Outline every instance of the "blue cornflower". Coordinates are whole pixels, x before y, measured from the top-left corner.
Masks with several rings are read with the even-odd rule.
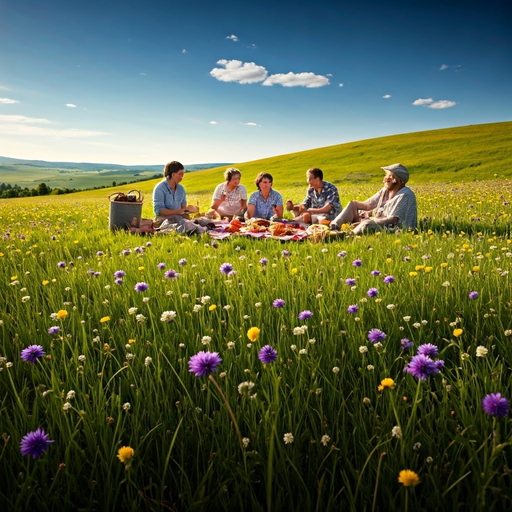
[[[277,360],[278,353],[277,352],[273,347],[269,345],[265,345],[259,352],[258,354],[258,358],[264,363],[268,364]]]
[[[222,361],[222,360],[217,352],[210,352],[200,351],[195,355],[191,357],[188,363],[189,367],[189,372],[194,373],[196,377],[201,377],[205,376],[207,377],[211,374],[216,372],[218,366]]]
[[[386,338],[386,334],[382,331],[378,329],[374,328],[369,331],[367,336],[368,340],[375,344],[382,341]]]
[[[30,455],[34,459],[46,452],[47,446],[55,441],[53,440],[49,440],[47,435],[43,429],[38,428],[37,430],[26,434],[22,439],[20,443],[20,451],[23,456]]]

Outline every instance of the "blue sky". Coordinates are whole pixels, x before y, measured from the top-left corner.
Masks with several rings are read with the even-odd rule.
[[[185,163],[240,162],[379,136],[512,119],[512,41],[510,30],[512,7],[509,1],[342,1],[291,2],[287,1],[119,0],[0,0],[0,155],[19,158],[130,164],[158,164],[175,159]]]

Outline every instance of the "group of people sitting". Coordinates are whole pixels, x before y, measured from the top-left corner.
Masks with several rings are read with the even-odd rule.
[[[354,233],[374,232],[389,227],[399,227],[403,229],[415,229],[417,222],[417,204],[414,192],[406,185],[409,179],[409,172],[402,164],[398,163],[381,168],[385,171],[383,188],[365,201],[351,201],[343,208],[340,202],[339,193],[335,185],[324,180],[322,170],[318,168],[310,168],[306,174],[308,186],[305,199],[299,204],[295,204],[289,199],[285,205],[281,194],[272,188],[274,179],[270,173],[260,172],[255,179],[256,191],[251,194],[248,200],[246,187],[241,184],[241,172],[232,166],[224,172],[225,181],[217,186],[214,191],[209,211],[205,215],[206,220],[239,218],[246,219],[259,218],[269,220],[283,218],[284,208],[292,214],[295,222],[306,224],[327,224],[332,231],[337,231],[346,225],[352,225]],[[198,207],[187,203],[186,192],[181,183],[185,173],[185,167],[175,160],[165,165],[163,180],[155,186],[153,193],[153,204],[156,225],[166,224],[176,226],[186,232],[186,219],[189,213],[198,213]],[[196,224],[198,234],[203,232],[208,228]]]

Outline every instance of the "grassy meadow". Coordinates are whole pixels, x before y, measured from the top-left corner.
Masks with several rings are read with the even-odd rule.
[[[9,510],[322,510],[497,510],[511,509],[512,431],[510,411],[484,409],[482,399],[493,392],[512,400],[512,241],[511,224],[512,183],[501,166],[496,179],[458,180],[459,173],[445,171],[452,153],[447,150],[438,175],[423,168],[413,174],[423,155],[417,155],[411,168],[411,186],[418,197],[419,231],[337,239],[319,243],[233,238],[213,244],[208,236],[159,235],[142,237],[108,231],[108,191],[1,201],[0,430],[2,434],[0,502]],[[295,163],[276,165],[275,184],[285,197],[303,198],[305,168],[325,165],[310,155]],[[352,197],[366,198],[376,190],[382,177],[378,166],[409,159],[392,157],[392,147],[367,166],[376,176],[363,182],[348,179],[340,189],[343,205]],[[184,176],[190,203],[199,201],[204,211],[221,170]],[[202,351],[217,352],[222,361],[210,376],[196,377],[189,369],[190,358]],[[34,458],[19,451],[23,437],[41,428],[53,442]],[[430,354],[430,375],[423,380],[404,369],[424,353]],[[258,356],[266,344],[278,351],[276,360],[265,364]],[[264,165],[242,171],[247,184]],[[33,344],[41,347],[30,360],[25,349]],[[150,200],[146,201],[142,215],[152,217]],[[351,169],[347,160],[330,168]],[[220,271],[225,262],[233,266],[230,273]],[[486,176],[493,171],[481,157]]]

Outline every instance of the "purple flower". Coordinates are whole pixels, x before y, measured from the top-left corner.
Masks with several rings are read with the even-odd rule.
[[[94,274],[94,269],[90,268],[87,270],[87,274],[91,275]]]
[[[189,372],[194,373],[196,377],[208,376],[212,373],[216,372],[218,366],[222,361],[217,352],[210,352],[200,351],[195,355],[191,357],[188,363],[189,367]]]
[[[230,275],[230,274],[233,270],[233,265],[229,263],[223,263],[220,267],[220,272],[226,275]]]
[[[179,260],[178,263],[181,266],[185,266],[187,264],[187,260],[184,258],[183,258]]]
[[[482,400],[482,406],[485,412],[490,415],[497,417],[503,417],[507,415],[509,408],[509,404],[507,398],[501,396],[501,393],[492,393],[485,396]]]
[[[48,329],[48,333],[51,335],[56,334],[60,332],[60,326],[53,326]]]
[[[358,305],[354,305],[356,304],[352,305],[348,305],[350,306],[347,308],[348,313],[354,314],[352,313],[357,313],[359,308],[358,309]]]
[[[344,258],[346,255],[347,254],[346,251],[340,251],[342,252],[338,253],[337,257],[340,258]]]
[[[96,278],[100,276],[101,274],[102,273],[98,271],[96,272],[95,272],[91,275],[94,275],[92,276]]]
[[[423,354],[419,354],[411,358],[411,360],[407,366],[403,369],[412,375],[416,378],[420,380],[426,380],[430,376],[438,373],[444,364],[439,361],[435,362],[431,358]]]
[[[121,278],[125,276],[126,275],[125,271],[121,270],[119,270],[115,272],[114,275],[115,278]]]
[[[401,346],[402,350],[406,350],[410,348],[414,345],[409,339],[405,338],[403,339],[401,339]]]
[[[353,267],[354,266],[357,267],[361,267],[362,265],[362,261],[361,259],[357,259],[352,262]]]
[[[281,252],[282,256],[286,257],[290,256],[291,253],[287,250],[282,250]]]
[[[427,344],[423,344],[418,347],[417,353],[423,355],[425,355],[433,359],[437,357],[439,352],[438,347],[432,344],[428,343]]]
[[[22,439],[20,443],[20,448],[22,456],[29,455],[34,459],[40,456],[45,453],[48,445],[54,442],[54,440],[48,440],[48,434],[45,433],[43,429],[38,428],[37,430],[26,434]]]
[[[273,302],[273,306],[276,308],[281,308],[285,306],[285,301],[282,299],[275,299]]]
[[[122,251],[122,255],[125,256],[126,256],[130,255],[131,251],[130,249],[126,249]]]
[[[168,279],[176,280],[180,275],[179,273],[172,269],[171,269],[166,272],[165,272],[164,276]]]
[[[277,352],[273,347],[269,345],[265,345],[259,352],[258,354],[258,358],[264,363],[268,364],[277,360]]]
[[[383,283],[389,284],[395,282],[395,280],[394,276],[390,275],[389,276],[385,276],[383,281],[385,282]]]
[[[381,271],[377,270],[373,270],[372,272],[371,270],[371,275],[375,276],[379,276],[381,273]]]
[[[158,269],[162,270],[166,268],[166,264],[162,262],[158,264],[157,267]]]
[[[262,265],[266,265],[268,263],[268,259],[267,258],[264,258],[260,259],[259,263]]]
[[[473,300],[478,298],[479,296],[478,292],[474,291],[471,291],[468,296],[469,298],[469,299]]]
[[[386,334],[380,330],[375,328],[374,328],[369,331],[367,336],[368,340],[372,342],[373,343],[377,343],[382,341],[386,338]]]
[[[149,242],[146,242],[146,247],[151,247],[152,246],[151,242],[147,241]]]
[[[122,278],[118,278],[116,279],[115,279],[114,283],[119,286],[120,285],[124,283],[122,282],[124,282]]]
[[[138,292],[145,292],[147,289],[148,291],[149,286],[147,283],[143,282],[139,282],[134,286],[134,290]]]
[[[376,297],[378,294],[378,289],[376,288],[370,288],[367,292],[368,297]]]
[[[29,362],[33,364],[37,362],[37,360],[45,355],[45,353],[42,346],[38,345],[31,345],[21,351],[21,358],[25,361]]]
[[[353,278],[349,278],[345,280],[345,284],[349,286],[352,286],[356,284],[356,280]]]
[[[313,315],[313,313],[312,312],[308,310],[303,310],[305,311],[300,312],[298,316],[299,320],[306,320],[312,317]]]
[[[98,256],[102,256],[104,254],[103,251],[97,251],[96,255]]]
[[[63,261],[62,261],[58,263],[57,266],[58,268],[62,268],[61,269],[66,267],[66,263]]]
[[[144,252],[144,248],[142,247],[135,247],[134,251],[137,253],[142,253]]]

